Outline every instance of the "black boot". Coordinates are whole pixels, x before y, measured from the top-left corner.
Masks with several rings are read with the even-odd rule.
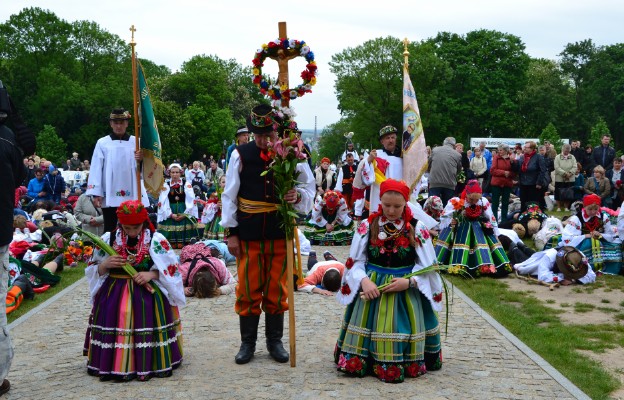
[[[284,363],[289,360],[289,353],[284,348],[281,340],[283,336],[284,314],[271,314],[265,313],[265,329],[267,348],[271,357],[277,362]]]
[[[250,316],[239,316],[241,337],[241,344],[240,349],[235,358],[235,362],[238,364],[246,364],[253,358],[256,346],[258,324],[260,317],[259,315],[254,315]]]

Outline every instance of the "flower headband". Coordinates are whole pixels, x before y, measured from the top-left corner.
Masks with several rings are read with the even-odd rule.
[[[274,115],[273,111],[269,111],[266,115],[259,115],[252,111],[250,117],[250,121],[253,126],[259,128],[264,128],[270,126],[274,124]]]

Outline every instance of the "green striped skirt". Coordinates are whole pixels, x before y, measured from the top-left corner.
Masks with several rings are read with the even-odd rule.
[[[438,318],[425,296],[417,289],[409,289],[403,292],[385,293],[371,301],[362,300],[358,293],[352,303],[347,306],[334,353],[334,357],[338,370],[349,375],[362,377],[368,374],[375,376],[385,382],[400,383],[407,377],[416,377],[424,374],[429,370],[438,370],[442,367],[441,345]],[[371,281],[379,285],[389,282],[393,277],[400,277],[411,272],[412,267],[400,268],[386,268],[371,264],[367,264],[367,274]]]
[[[334,246],[346,246],[351,244],[354,232],[354,224],[352,220],[348,226],[337,225],[332,232],[327,232],[325,227],[321,227],[307,222],[303,230],[303,233],[307,239],[311,242],[311,245]]]
[[[585,238],[576,248],[578,249],[587,257],[588,261],[595,271],[613,275],[617,275],[621,273],[622,265],[622,255],[621,244],[609,242],[603,239],[599,240]]]
[[[460,274],[462,270],[475,277],[483,275],[496,276],[506,276],[512,269],[508,258],[497,237],[493,234],[489,235],[484,232],[479,221],[464,221],[457,224],[455,228],[449,226],[441,231],[439,236],[435,241],[435,249],[438,261],[440,264],[453,266],[447,272],[453,274]]]
[[[185,245],[190,243],[193,238],[197,239],[201,237],[201,234],[194,223],[187,218],[185,218],[180,221],[176,221],[170,218],[158,223],[158,230],[169,242],[174,248],[181,248]],[[171,209],[173,214],[182,214],[185,210],[185,202],[179,202],[177,203],[171,203]]]

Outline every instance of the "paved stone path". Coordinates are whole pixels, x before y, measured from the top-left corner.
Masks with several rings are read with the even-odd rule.
[[[385,384],[372,377],[350,378],[336,372],[332,355],[344,308],[331,297],[299,293],[294,294],[297,317],[297,368],[277,363],[270,359],[264,345],[264,320],[260,323],[258,344],[255,357],[249,364],[240,366],[233,363],[240,341],[237,315],[233,312],[234,297],[230,295],[212,299],[191,299],[182,311],[184,338],[184,364],[169,378],[138,382],[120,383],[102,382],[86,374],[86,359],[81,355],[89,311],[87,283],[83,278],[71,291],[65,291],[37,312],[13,322],[11,332],[16,352],[9,378],[13,386],[6,399],[100,399],[104,398],[169,399],[303,399],[348,398],[399,399],[567,399],[587,397],[563,378],[539,357],[533,359],[519,349],[524,347],[515,338],[503,334],[488,321],[488,317],[461,294],[455,292],[450,309],[448,335],[443,338],[444,365],[442,369],[397,385]],[[346,259],[348,248],[331,248],[340,260]],[[286,328],[285,346],[288,350],[288,333]],[[317,249],[320,259],[325,248]]]

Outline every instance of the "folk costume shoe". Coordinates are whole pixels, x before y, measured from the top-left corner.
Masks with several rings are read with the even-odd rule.
[[[284,314],[273,314],[265,313],[265,330],[267,349],[271,357],[276,361],[283,364],[289,360],[289,353],[284,349],[282,341],[284,321]]]
[[[239,316],[241,337],[241,345],[239,351],[235,357],[235,362],[238,364],[246,364],[253,358],[256,347],[257,333],[260,316],[258,315],[254,315],[250,316]]]
[[[0,386],[0,396],[1,396],[9,392],[10,388],[10,383],[8,379],[4,379],[1,385]]]

